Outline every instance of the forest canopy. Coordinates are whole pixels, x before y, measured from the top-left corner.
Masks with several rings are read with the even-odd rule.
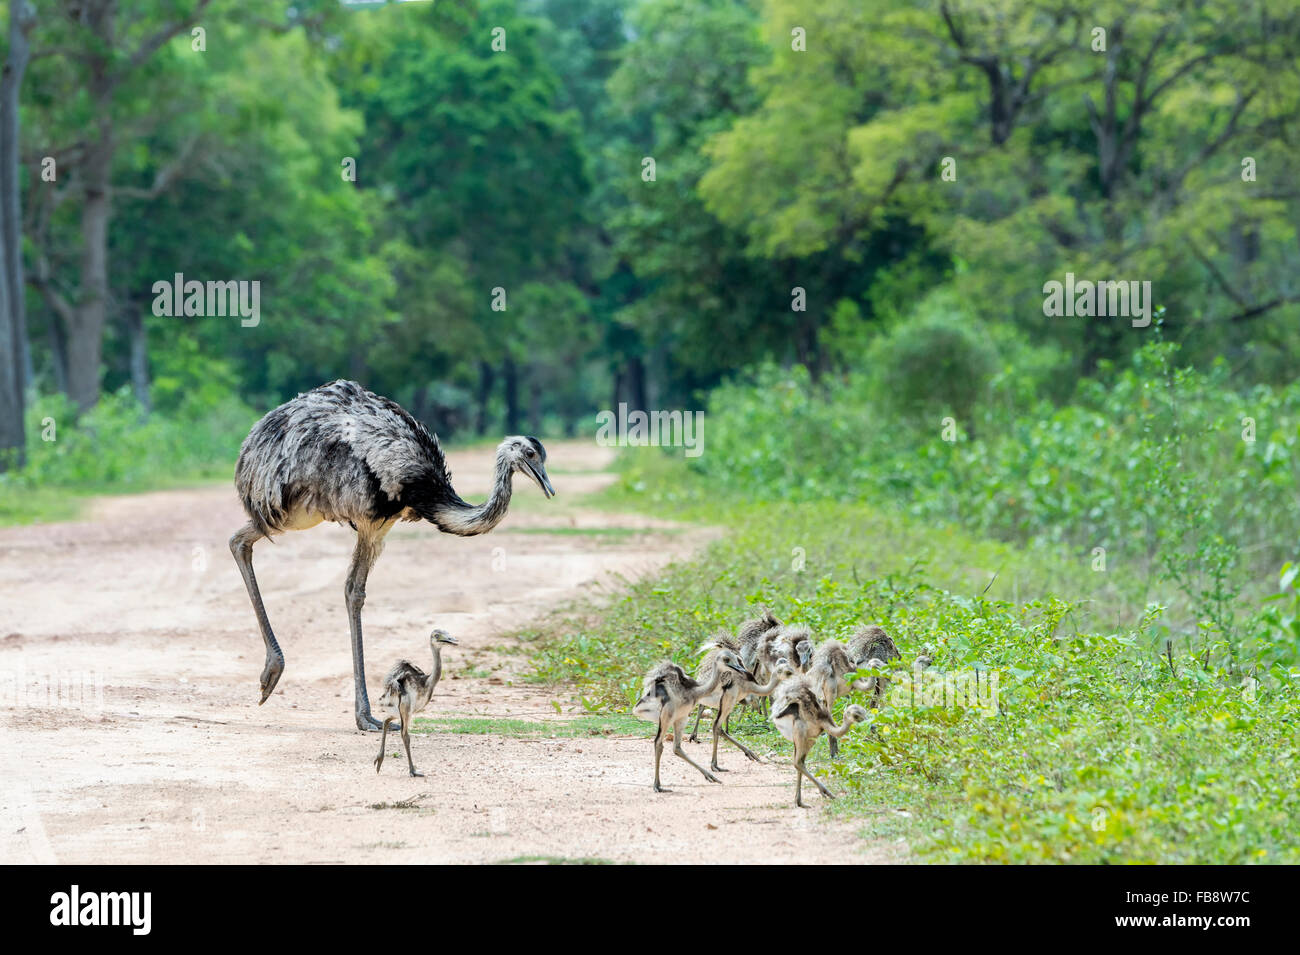
[[[1299,15],[1296,3],[1128,2],[1079,7],[1050,0],[993,0],[981,3],[856,0],[495,0],[425,3],[60,0],[6,4],[5,162],[4,445],[21,450],[21,408],[57,394],[82,413],[119,391],[156,414],[221,396],[261,409],[331,378],[349,376],[399,400],[444,434],[588,428],[599,409],[701,406],[705,393],[745,367],[803,364],[816,379],[864,369],[892,339],[922,353],[952,352],[979,394],[999,367],[1019,367],[1025,390],[1068,400],[1081,379],[1105,377],[1151,339],[1150,327],[1044,313],[1045,282],[1146,283],[1161,332],[1196,367],[1226,358],[1240,384],[1287,382],[1297,341],[1296,215]],[[181,275],[198,281],[259,283],[260,318],[155,314],[153,286]],[[916,366],[899,393],[923,395],[930,376]]]

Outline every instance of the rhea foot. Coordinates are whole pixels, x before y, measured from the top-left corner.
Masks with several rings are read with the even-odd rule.
[[[275,688],[285,668],[285,662],[283,654],[268,654],[264,669],[260,677],[261,697],[259,701],[259,706],[264,703]]]

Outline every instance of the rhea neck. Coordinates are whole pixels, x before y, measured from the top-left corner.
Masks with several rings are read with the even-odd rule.
[[[755,694],[762,696],[768,696],[778,687],[783,680],[789,677],[789,673],[785,675],[774,673],[766,685],[756,685],[752,691]]]
[[[706,697],[713,693],[721,683],[724,675],[723,670],[725,665],[719,662],[714,666],[712,676],[709,682],[696,690],[696,698]]]
[[[426,704],[431,696],[433,691],[440,679],[442,669],[441,646],[436,640],[431,640],[431,647],[433,659],[432,669],[426,680],[424,690],[421,694],[422,700],[422,705]]]
[[[438,509],[435,522],[441,530],[461,536],[474,536],[491,531],[500,523],[507,513],[512,493],[513,466],[504,447],[497,451],[493,489],[488,500],[479,505],[471,505],[458,498]]]
[[[837,726],[832,720],[828,720],[824,727],[825,731],[830,735],[837,738],[843,737],[849,730],[853,724],[846,714],[843,722]]]

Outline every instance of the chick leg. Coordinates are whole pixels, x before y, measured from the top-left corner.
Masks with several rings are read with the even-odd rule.
[[[714,775],[693,761],[684,751],[681,746],[681,741],[685,723],[685,716],[674,727],[674,753],[702,773],[706,780],[714,783],[721,782]]]
[[[376,772],[380,771],[385,755],[386,737],[389,727],[394,720],[393,716],[389,716],[384,719],[382,730],[381,743],[379,748],[379,752],[375,760]]]
[[[797,761],[796,765],[800,772],[810,780],[818,789],[823,796],[828,799],[835,798],[833,794],[821,781],[816,778],[807,770],[805,762],[806,756],[806,752],[805,755],[800,757]]]
[[[409,732],[410,718],[410,704],[404,701],[398,706],[401,718],[401,733],[408,761],[409,772],[412,777],[421,777],[425,774],[416,771],[411,757]]]
[[[658,727],[654,743],[654,777],[653,790],[660,793],[671,792],[661,787],[660,776],[660,764],[663,747],[663,740],[665,729],[663,722],[661,721]]]
[[[695,725],[689,738],[689,742],[698,743],[698,731],[704,710],[704,705],[699,705],[696,710],[696,720]]]
[[[755,754],[731,735],[725,723],[729,723],[729,718],[735,705],[734,700],[729,707],[724,699],[722,703],[723,708],[719,712],[720,718],[726,722],[721,726],[716,719],[714,725],[714,770],[720,769],[716,764],[717,739],[719,734],[742,752],[749,759],[757,762],[761,761]]]

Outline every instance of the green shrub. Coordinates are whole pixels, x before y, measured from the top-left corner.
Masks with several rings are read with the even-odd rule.
[[[998,356],[982,323],[956,312],[932,312],[917,319],[902,322],[875,342],[869,353],[868,368],[878,372],[879,392],[884,405],[901,414],[919,417],[928,413],[932,421],[951,414],[969,418],[988,396],[990,382],[998,366]]]
[[[27,410],[27,461],[23,469],[0,474],[0,522],[18,522],[71,516],[76,495],[143,490],[232,475],[239,446],[258,414],[231,396],[210,392],[188,395],[169,395],[172,411],[147,415],[127,387],[104,396],[94,408],[81,415],[64,395],[40,396]]]

